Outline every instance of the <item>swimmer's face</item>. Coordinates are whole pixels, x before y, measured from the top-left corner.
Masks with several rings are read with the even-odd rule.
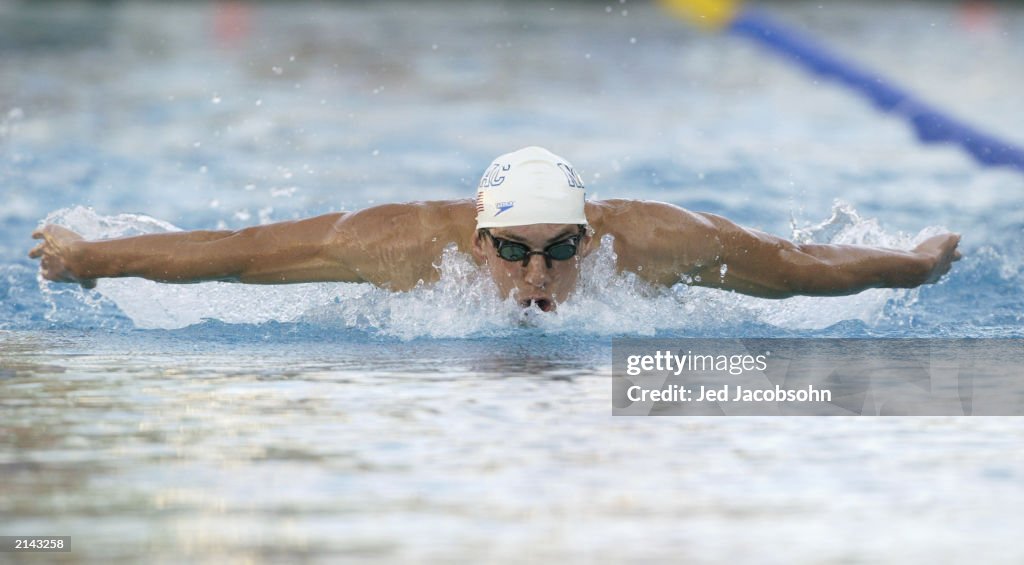
[[[566,260],[551,260],[549,268],[545,257],[539,254],[530,255],[526,265],[521,261],[508,261],[498,256],[495,240],[479,232],[474,242],[474,255],[489,271],[503,298],[513,296],[524,308],[535,304],[546,312],[554,311],[558,303],[564,302],[574,290],[578,280],[581,259],[589,250],[591,235],[587,235],[579,242],[576,255]],[[521,243],[532,251],[542,251],[554,244],[565,241],[579,234],[580,226],[573,224],[535,224],[531,225],[489,229],[490,234],[495,238]]]

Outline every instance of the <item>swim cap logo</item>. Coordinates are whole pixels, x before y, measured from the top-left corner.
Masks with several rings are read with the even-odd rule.
[[[505,181],[506,177],[501,173],[508,172],[511,168],[511,164],[502,165],[495,162],[485,173],[481,179],[478,188],[498,187]]]
[[[585,189],[584,184],[581,177],[577,174],[573,168],[566,164],[561,162],[556,164],[566,176],[569,186],[574,188]]]
[[[515,201],[509,201],[507,202],[498,202],[496,205],[499,211],[494,214],[495,217],[508,210],[515,206]]]

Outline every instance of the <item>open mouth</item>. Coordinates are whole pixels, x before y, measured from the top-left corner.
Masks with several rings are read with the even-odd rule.
[[[534,304],[544,312],[550,312],[555,309],[555,305],[552,300],[545,298],[534,298],[530,299],[520,300],[521,307],[528,308]]]

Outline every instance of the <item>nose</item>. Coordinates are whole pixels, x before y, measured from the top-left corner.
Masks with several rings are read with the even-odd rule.
[[[531,256],[525,270],[524,281],[533,286],[539,288],[544,288],[549,280],[549,272],[544,257],[538,254]]]

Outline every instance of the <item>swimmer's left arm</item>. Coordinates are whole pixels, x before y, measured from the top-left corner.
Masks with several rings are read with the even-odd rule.
[[[697,268],[694,277],[700,279],[696,284],[724,289],[767,298],[784,298],[797,295],[834,296],[854,294],[870,288],[911,288],[938,281],[961,256],[957,248],[961,236],[950,233],[933,236],[910,251],[855,245],[799,244],[756,230],[741,227],[722,217],[709,214],[702,214],[715,227],[715,257]]]
[[[615,218],[615,243],[621,269],[633,271],[646,280],[668,286],[681,282],[733,291],[766,298],[784,298],[797,295],[834,296],[852,294],[871,288],[907,288],[935,282],[961,257],[957,247],[960,236],[948,233],[934,236],[910,251],[848,245],[799,244],[756,230],[745,228],[717,215],[691,212],[673,205],[651,202],[641,202],[621,207],[626,211]]]

